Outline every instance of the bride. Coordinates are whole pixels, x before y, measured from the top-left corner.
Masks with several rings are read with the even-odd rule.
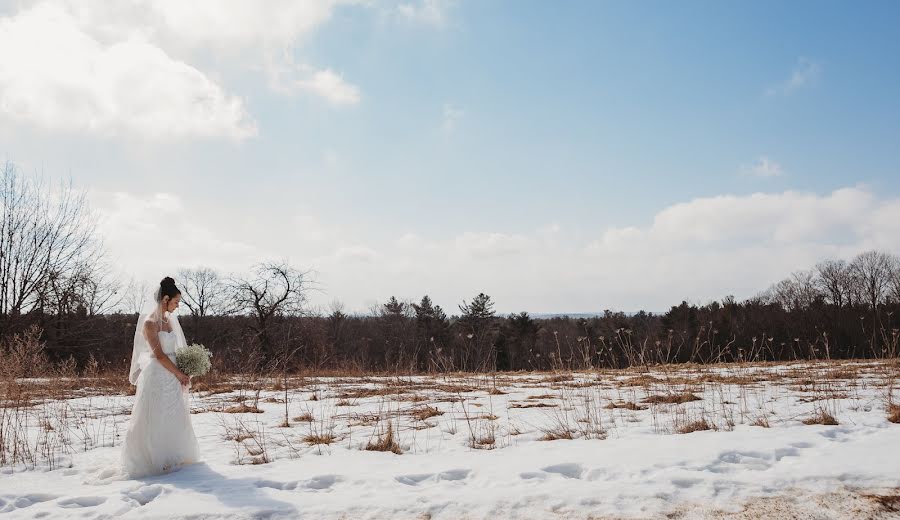
[[[131,478],[164,473],[180,466],[196,462],[198,458],[198,444],[192,427],[187,390],[190,384],[190,378],[179,370],[174,362],[176,349],[186,345],[184,334],[174,313],[180,302],[181,294],[172,278],[166,276],[150,301],[146,302],[137,322],[129,379],[137,388],[134,403],[122,449],[122,467]]]

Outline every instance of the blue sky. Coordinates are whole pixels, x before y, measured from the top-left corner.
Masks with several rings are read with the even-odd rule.
[[[701,302],[729,294],[745,297],[822,258],[851,256],[870,247],[898,251],[900,98],[899,5],[895,2],[690,2],[388,1],[295,3],[199,2],[187,8],[165,0],[146,0],[115,9],[96,2],[0,2],[0,151],[26,171],[71,178],[90,193],[113,261],[124,277],[154,280],[182,266],[206,265],[237,273],[264,258],[282,258],[317,271],[323,291],[313,298],[317,306],[336,300],[359,312],[391,295],[416,300],[427,292],[448,309],[483,290],[494,296],[501,311],[588,312],[607,308],[664,310],[682,299]],[[40,50],[47,39],[56,51]]]

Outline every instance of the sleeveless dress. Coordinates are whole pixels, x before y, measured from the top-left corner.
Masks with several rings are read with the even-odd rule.
[[[192,427],[188,394],[175,376],[154,357],[141,372],[136,383],[137,388],[134,403],[122,449],[122,465],[125,472],[133,478],[164,473],[183,465],[195,463],[199,456],[199,447]],[[159,331],[159,339],[163,352],[174,362],[175,358],[176,338],[173,332]]]

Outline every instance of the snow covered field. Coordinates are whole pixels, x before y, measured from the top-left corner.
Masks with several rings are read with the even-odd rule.
[[[116,464],[132,397],[123,395],[95,395],[38,402],[1,420],[6,464],[0,474],[0,518],[411,518],[451,519],[474,518],[900,518],[900,425],[888,421],[890,394],[900,402],[900,389],[893,390],[898,364],[848,362],[842,363],[663,368],[646,371],[390,377],[291,378],[285,391],[281,382],[236,380],[200,386],[192,395],[193,417],[204,461],[164,476],[130,481],[117,473]],[[20,420],[18,445],[32,458],[11,468],[11,425]]]

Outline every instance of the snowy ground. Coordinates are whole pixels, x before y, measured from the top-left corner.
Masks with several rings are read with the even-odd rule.
[[[888,422],[886,408],[898,365],[853,363],[696,367],[667,370],[486,376],[291,379],[287,387],[288,424],[285,428],[285,392],[274,381],[233,381],[193,393],[194,423],[205,462],[159,477],[128,481],[117,473],[116,463],[132,397],[104,395],[35,403],[26,416],[33,461],[0,472],[0,518],[397,518],[459,519],[464,518],[900,518],[900,425]],[[363,449],[393,438],[402,454]],[[804,424],[803,420],[833,416],[838,425]],[[263,413],[233,413],[241,402]]]

